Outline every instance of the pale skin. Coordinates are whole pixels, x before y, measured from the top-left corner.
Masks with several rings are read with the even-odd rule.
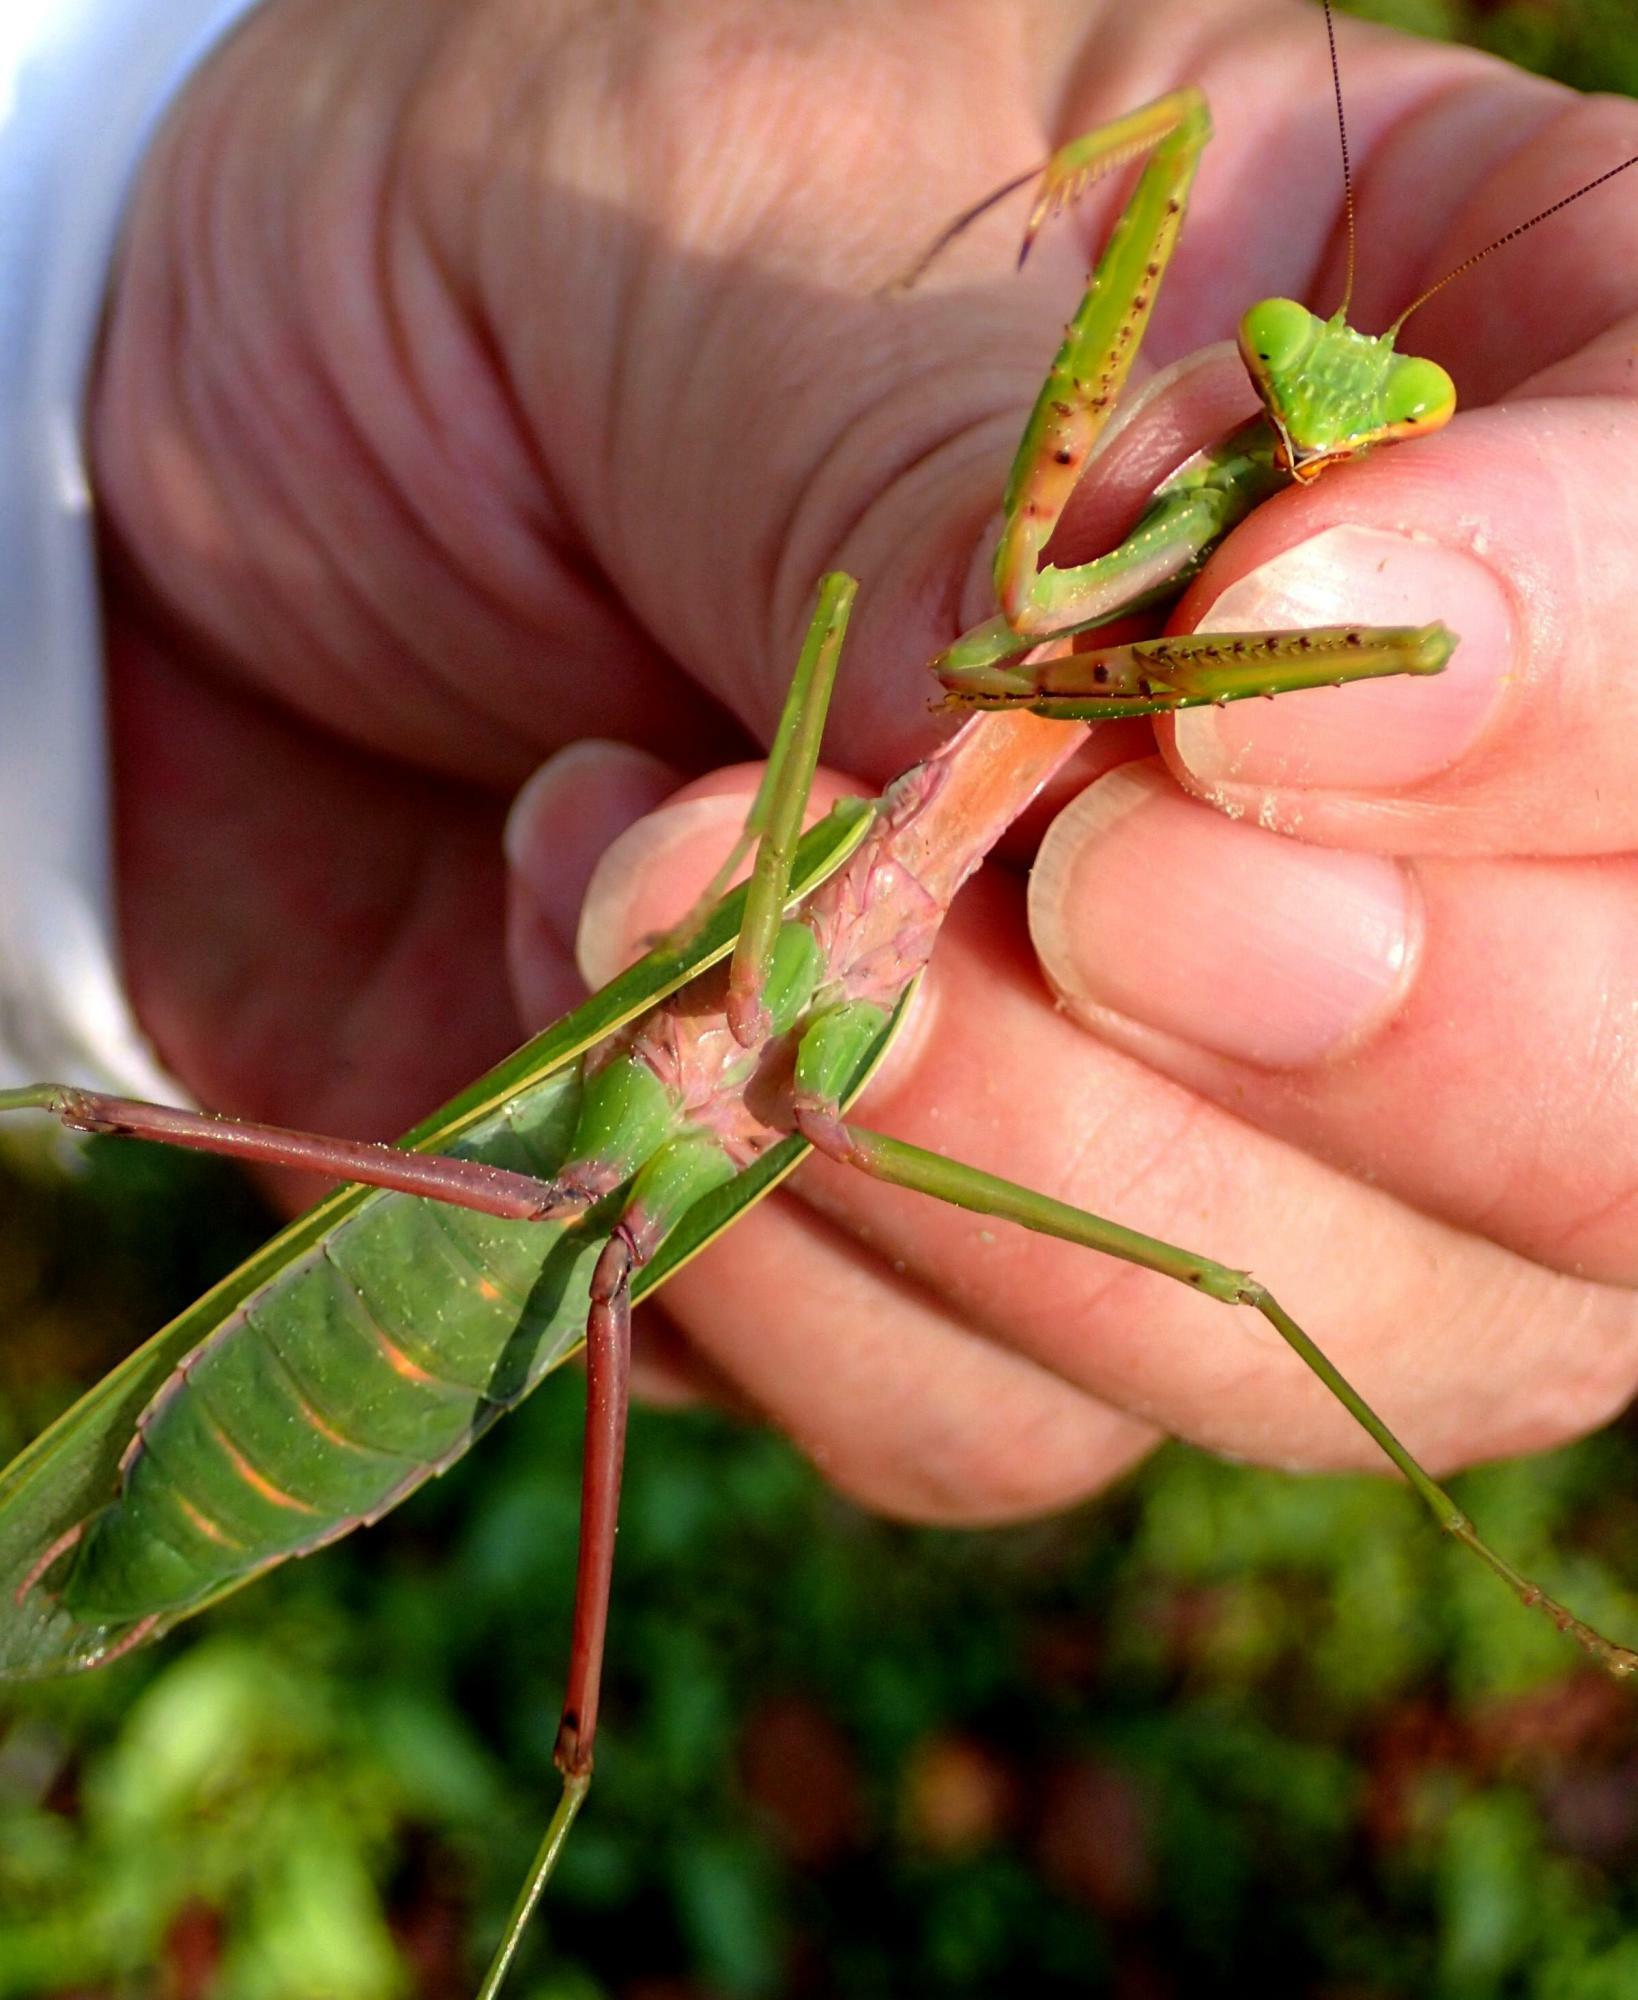
[[[1007,277],[1013,217],[974,233],[909,301],[872,297],[952,212],[1068,135],[1186,80],[1206,89],[1218,129],[1146,349],[1156,366],[1226,334],[1252,297],[1287,290],[1330,310],[1342,283],[1334,136],[1318,14],[1292,5],[886,9],[720,8],[549,16],[536,4],[278,0],[194,87],[148,168],[93,412],[97,470],[116,550],[111,633],[123,928],[136,1003],[168,1062],[206,1103],[328,1131],[391,1132],[578,993],[567,941],[592,867],[614,833],[693,777],[694,809],[651,818],[597,879],[587,971],[606,977],[640,933],[686,909],[744,809],[751,773],[700,775],[771,725],[818,570],[841,563],[866,579],[828,747],[832,763],[872,790],[931,739],[921,663],[988,606],[981,577],[1010,446],[1119,183],[1045,238],[1025,280]],[[1079,799],[1049,835],[1032,911],[1019,876],[989,869],[951,918],[918,1026],[867,1104],[871,1124],[1260,1271],[1433,1468],[1560,1441],[1605,1419],[1638,1383],[1633,1189],[1638,1180],[1632,745],[1638,222],[1620,194],[1582,204],[1427,307],[1404,344],[1453,368],[1467,408],[1450,430],[1285,495],[1238,532],[1178,615],[1250,625],[1443,616],[1468,642],[1447,676],[1104,731],[1076,769]],[[1004,1519],[1094,1492],[1167,1431],[1278,1464],[1374,1464],[1374,1450],[1271,1339],[1147,1276],[817,1166],[666,1288],[660,1359],[771,1415],[848,1491],[919,1519]],[[1341,41],[1362,200],[1357,322],[1374,331],[1461,254],[1638,148],[1638,118],[1447,50],[1348,32]],[[1078,527],[1091,551],[1170,459],[1132,431]],[[1161,413],[1192,444],[1241,411],[1232,363],[1178,382]],[[1344,522],[1417,540],[1334,540],[1301,564],[1301,615],[1260,568]]]

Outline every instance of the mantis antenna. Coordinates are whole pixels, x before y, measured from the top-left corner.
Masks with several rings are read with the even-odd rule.
[[[1342,87],[1331,0],[1323,0],[1333,84],[1341,157],[1347,240],[1345,282],[1339,316],[1346,319],[1351,303],[1356,264],[1356,237],[1355,210]]]
[[[1638,164],[1638,153],[1549,205],[1527,220],[1511,228],[1484,247],[1468,256],[1416,298],[1397,317],[1387,331],[1387,337],[1395,338],[1410,317],[1440,291],[1480,262],[1581,198]]]
[[[1506,246],[1573,203],[1638,163],[1636,154],[1553,203],[1461,261],[1408,305],[1387,329],[1386,338],[1395,340],[1409,318],[1441,290],[1487,257]],[[1346,260],[1344,293],[1337,315],[1345,321],[1351,304],[1356,268],[1356,219],[1349,150],[1332,0],[1322,0],[1327,32],[1341,156],[1346,227]]]

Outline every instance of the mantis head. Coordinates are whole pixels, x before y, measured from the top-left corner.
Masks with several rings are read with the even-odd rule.
[[[1394,328],[1379,336],[1362,335],[1348,326],[1341,312],[1326,321],[1291,299],[1273,298],[1250,307],[1239,328],[1239,350],[1278,439],[1277,460],[1297,481],[1310,482],[1330,463],[1356,456],[1377,444],[1430,434],[1448,422],[1456,409],[1456,391],[1450,375],[1434,361],[1394,353]]]
[[[1276,435],[1276,462],[1298,482],[1310,482],[1330,463],[1359,455],[1376,444],[1425,435],[1444,426],[1456,412],[1456,391],[1450,375],[1435,362],[1394,353],[1395,339],[1409,317],[1454,279],[1638,162],[1638,155],[1619,163],[1472,253],[1416,298],[1381,336],[1360,335],[1346,323],[1355,270],[1355,210],[1343,96],[1331,0],[1323,0],[1341,153],[1347,260],[1342,305],[1330,319],[1322,319],[1294,300],[1274,297],[1250,307],[1239,328],[1239,350]]]

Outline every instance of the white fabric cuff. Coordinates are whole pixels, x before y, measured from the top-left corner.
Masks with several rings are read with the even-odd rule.
[[[5,0],[0,10],[0,1086],[47,1078],[175,1100],[181,1095],[140,1035],[121,988],[113,928],[101,637],[83,430],[83,394],[117,228],[137,165],[170,98],[205,52],[256,0]]]

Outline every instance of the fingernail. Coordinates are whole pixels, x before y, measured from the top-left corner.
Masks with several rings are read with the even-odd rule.
[[[573,939],[586,884],[600,857],[625,829],[660,805],[681,783],[680,775],[662,760],[627,744],[589,739],[566,747],[542,764],[521,787],[509,811],[502,840],[510,872],[522,879],[539,911],[566,944]]]
[[[583,978],[595,991],[640,957],[649,940],[683,920],[744,827],[748,799],[740,793],[724,793],[695,798],[652,813],[629,828],[609,847],[590,877],[581,911],[575,950]]]
[[[1029,895],[1030,930],[1046,976],[1070,1013],[1105,1030],[1125,1019],[1235,1060],[1275,1069],[1300,1068],[1345,1054],[1393,1015],[1412,976],[1420,932],[1420,904],[1412,878],[1393,861],[1366,854],[1321,850],[1224,816],[1180,793],[1162,766],[1125,765],[1082,792],[1049,829],[1032,872]]]
[[[508,866],[507,953],[514,993],[523,1020],[532,1027],[572,1007],[582,995],[574,963],[575,934],[583,897],[600,857],[626,828],[663,802],[681,781],[678,774],[661,760],[624,744],[589,739],[563,749],[535,771],[515,796],[502,837]]]
[[[1370,792],[1423,783],[1453,766],[1473,747],[1495,714],[1515,666],[1515,632],[1510,606],[1495,575],[1476,558],[1446,546],[1376,529],[1340,525],[1297,545],[1235,583],[1214,603],[1198,629],[1222,631],[1278,630],[1340,624],[1413,625],[1444,621],[1460,640],[1445,672],[1435,677],[1403,677],[1182,712],[1175,721],[1175,753],[1202,787],[1232,785]]]

